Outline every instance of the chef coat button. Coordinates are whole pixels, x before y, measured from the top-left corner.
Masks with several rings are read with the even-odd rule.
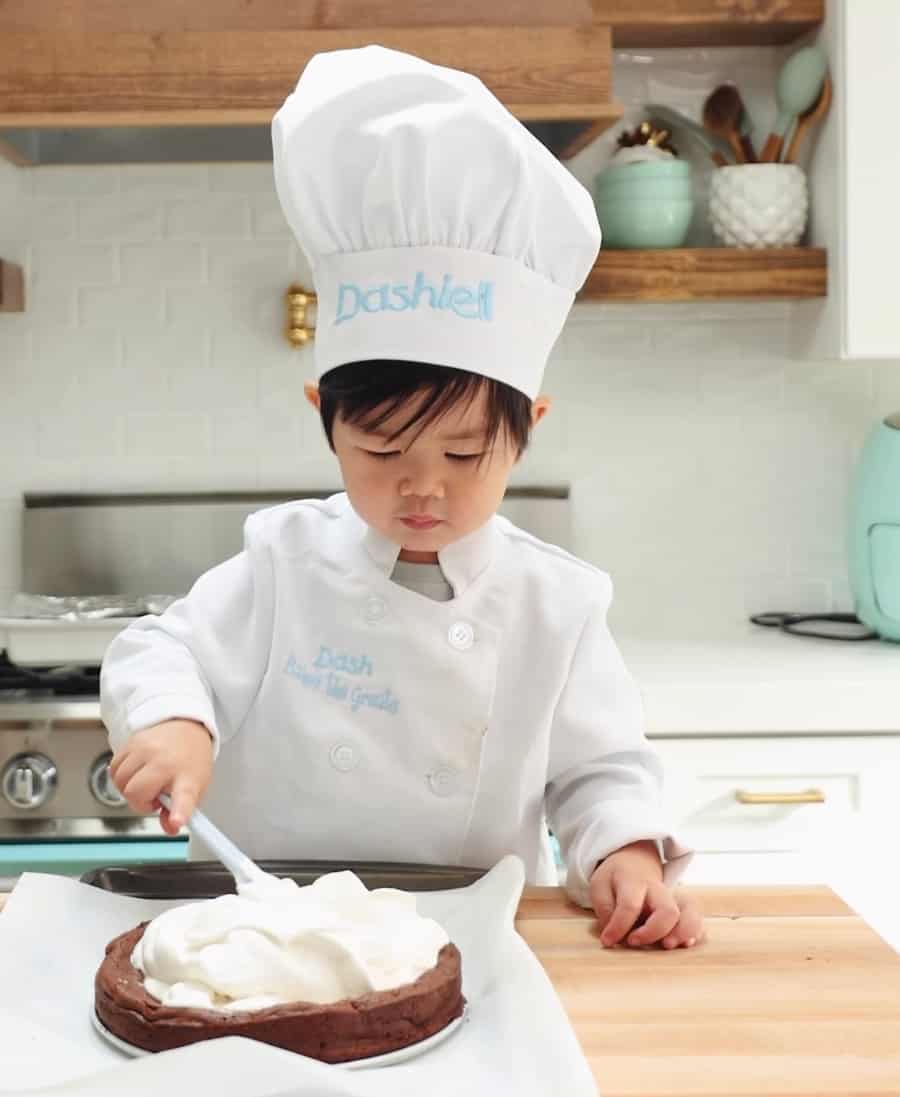
[[[475,637],[474,629],[469,623],[462,621],[458,621],[451,625],[448,634],[448,640],[451,646],[460,651],[465,651],[472,647]]]
[[[371,596],[367,601],[365,606],[364,613],[365,618],[370,622],[376,622],[380,620],[384,617],[386,610],[386,604],[382,598],[375,596]]]
[[[444,797],[453,795],[457,790],[457,774],[452,770],[444,768],[436,771],[428,775],[428,781],[432,791],[436,795]]]
[[[339,772],[348,772],[355,768],[357,764],[357,756],[352,746],[345,744],[335,746],[331,751],[330,756],[332,764]]]

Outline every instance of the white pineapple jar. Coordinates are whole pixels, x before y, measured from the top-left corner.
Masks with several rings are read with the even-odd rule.
[[[728,246],[759,248],[791,246],[799,242],[806,228],[809,206],[808,184],[805,172],[797,164],[762,163],[726,166],[713,170],[709,198],[709,218],[714,235]]]

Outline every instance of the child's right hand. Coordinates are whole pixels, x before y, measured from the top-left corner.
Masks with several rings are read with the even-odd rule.
[[[205,725],[197,721],[185,719],[172,719],[135,732],[109,762],[109,775],[132,809],[140,813],[148,813],[159,809],[161,825],[167,834],[175,835],[186,822],[205,793],[212,774],[213,754],[213,740]],[[163,809],[158,794],[167,792],[171,798],[171,810]]]

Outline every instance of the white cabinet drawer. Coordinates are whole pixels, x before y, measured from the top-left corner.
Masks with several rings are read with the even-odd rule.
[[[671,739],[655,740],[665,768],[665,803],[679,837],[699,852],[712,853],[746,852],[787,852],[800,850],[832,828],[859,817],[882,817],[896,827],[900,820],[900,736]]]

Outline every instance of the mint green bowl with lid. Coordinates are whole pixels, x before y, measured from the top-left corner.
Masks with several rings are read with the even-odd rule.
[[[594,186],[607,185],[621,181],[668,180],[690,180],[691,174],[690,164],[685,161],[671,158],[664,160],[655,160],[622,164],[612,164],[594,177]]]
[[[613,165],[594,177],[594,199],[605,247],[662,249],[682,247],[687,237],[695,209],[690,166],[686,161],[668,159]]]
[[[691,197],[693,192],[690,179],[672,178],[653,178],[617,179],[609,181],[598,178],[594,190],[595,197],[616,197],[626,194],[644,197]]]
[[[601,195],[595,202],[605,248],[665,249],[682,247],[686,240],[694,213],[695,204],[692,196],[639,196],[624,194],[611,197]]]

